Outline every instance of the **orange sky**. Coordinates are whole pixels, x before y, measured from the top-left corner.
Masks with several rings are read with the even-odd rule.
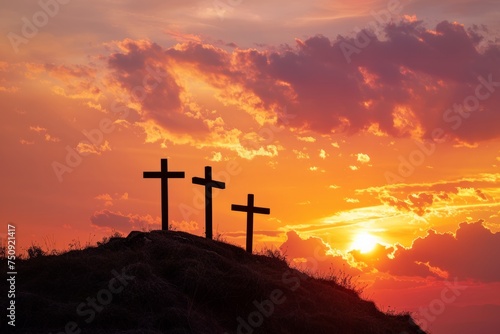
[[[39,3],[24,1],[2,5],[0,67],[2,186],[0,220],[17,225],[20,251],[35,243],[48,248],[66,249],[70,243],[94,243],[116,231],[126,234],[137,229],[157,229],[160,225],[160,181],[142,179],[142,171],[159,170],[161,158],[169,158],[169,169],[186,172],[186,179],[170,180],[170,222],[176,229],[204,236],[203,188],[191,183],[192,176],[203,176],[204,166],[212,165],[214,177],[226,183],[226,189],[214,192],[214,234],[232,243],[245,246],[245,214],[230,211],[231,204],[245,204],[247,193],[254,193],[257,206],[271,207],[271,216],[255,216],[254,250],[279,247],[293,264],[323,273],[342,269],[366,284],[365,297],[375,300],[382,309],[413,310],[423,326],[437,333],[493,333],[489,329],[500,324],[491,314],[500,312],[500,233],[500,168],[500,111],[500,57],[498,7],[487,1],[442,1],[438,7],[432,1],[314,1],[302,3],[251,1],[150,1],[146,4],[126,1],[119,5],[106,1],[71,2],[50,0]]]

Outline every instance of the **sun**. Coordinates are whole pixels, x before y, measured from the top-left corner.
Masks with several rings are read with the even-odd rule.
[[[367,253],[373,250],[375,247],[377,243],[378,239],[372,235],[368,233],[364,232],[357,234],[351,246],[353,249],[357,249],[358,250],[362,253]]]

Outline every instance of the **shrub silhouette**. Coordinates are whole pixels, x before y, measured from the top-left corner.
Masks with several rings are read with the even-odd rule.
[[[27,254],[29,259],[38,258],[36,257],[44,256],[45,254],[45,253],[40,246],[32,244],[27,250]]]

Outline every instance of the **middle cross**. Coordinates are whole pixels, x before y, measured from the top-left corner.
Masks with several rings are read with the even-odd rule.
[[[205,166],[205,178],[195,177],[192,178],[192,183],[205,186],[205,209],[206,231],[206,239],[212,239],[212,227],[213,223],[212,218],[212,188],[225,189],[225,184],[224,182],[212,180],[212,170],[210,166]]]

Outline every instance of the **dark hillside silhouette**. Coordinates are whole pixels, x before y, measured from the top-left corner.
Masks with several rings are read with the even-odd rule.
[[[127,238],[113,238],[97,247],[74,251],[59,255],[41,256],[27,260],[19,260],[16,302],[19,311],[16,323],[16,333],[216,333],[285,333],[402,334],[422,333],[408,315],[394,315],[381,313],[372,302],[361,300],[356,292],[324,279],[316,279],[290,268],[280,256],[252,255],[239,247],[181,232],[169,231],[153,231],[151,232],[131,232]],[[0,282],[2,291],[6,291],[6,279]],[[6,300],[1,298],[0,307],[7,309]],[[0,332],[6,333],[4,318]]]

